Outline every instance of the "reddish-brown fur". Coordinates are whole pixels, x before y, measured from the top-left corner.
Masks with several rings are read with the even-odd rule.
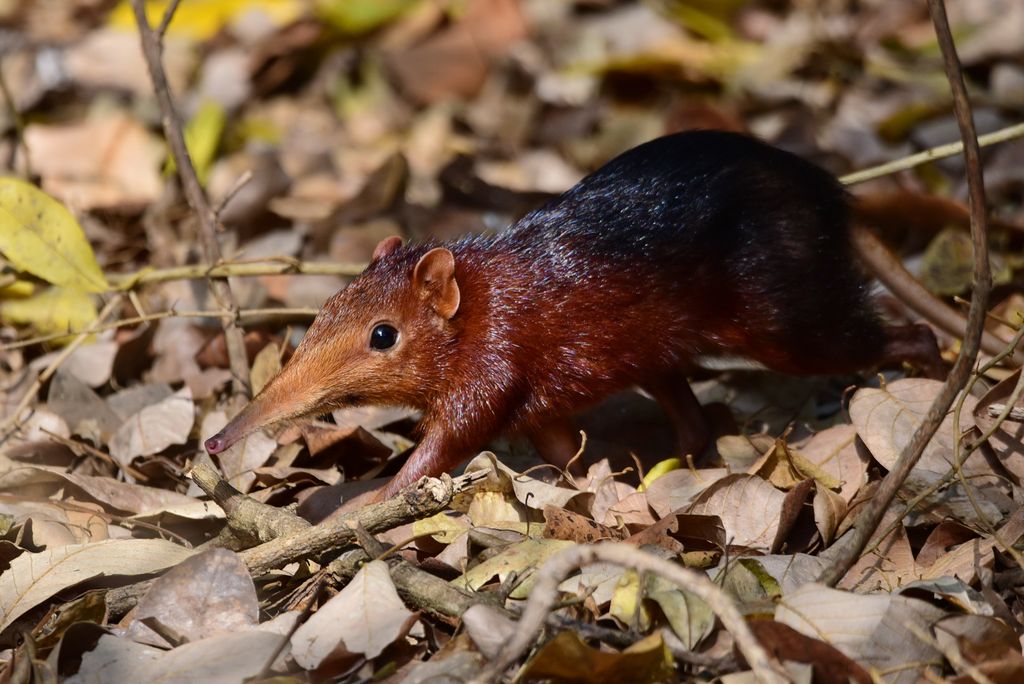
[[[697,402],[685,379],[703,355],[743,357],[780,371],[798,374],[847,372],[896,360],[911,360],[933,376],[942,370],[933,336],[924,326],[886,327],[877,320],[849,249],[845,194],[828,174],[802,160],[740,135],[708,132],[670,136],[632,150],[581,182],[575,189],[497,236],[468,238],[452,243],[403,246],[395,237],[380,243],[366,272],[327,302],[289,363],[226,429],[206,443],[216,453],[262,425],[354,404],[405,404],[422,410],[419,445],[383,493],[388,495],[420,477],[450,470],[501,431],[526,432],[548,460],[564,466],[578,442],[570,420],[576,411],[628,386],[641,386],[661,403],[679,433],[681,452],[701,450],[708,437]],[[398,330],[397,344],[384,350],[370,347],[371,332],[382,323]]]

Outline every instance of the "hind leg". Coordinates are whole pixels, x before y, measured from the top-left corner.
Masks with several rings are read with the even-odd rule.
[[[885,341],[879,365],[897,364],[905,361],[918,369],[925,377],[942,380],[946,375],[946,368],[940,354],[936,337],[929,326],[921,324],[888,326],[884,329]]]
[[[641,387],[651,395],[663,409],[671,422],[676,434],[678,455],[682,457],[687,455],[700,456],[710,441],[711,433],[706,417],[690,386],[686,376],[680,371],[666,373],[663,377],[645,382]]]

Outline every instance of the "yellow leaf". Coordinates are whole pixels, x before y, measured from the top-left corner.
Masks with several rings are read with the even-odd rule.
[[[0,318],[10,324],[31,326],[40,333],[45,334],[79,331],[91,324],[97,318],[97,310],[92,297],[82,290],[52,287],[34,296],[23,299],[14,299],[0,302]],[[66,338],[56,343],[68,342]]]
[[[15,267],[56,285],[91,292],[100,292],[110,289],[98,265],[91,247],[76,219],[65,207],[31,184],[9,177],[0,179],[0,250]]]
[[[235,18],[246,13],[258,13],[267,18],[276,26],[288,24],[303,15],[305,8],[305,0],[191,0],[179,4],[167,33],[175,37],[203,40],[210,38]],[[110,15],[109,24],[114,27],[136,31],[135,17],[129,0],[123,0]],[[168,0],[148,0],[146,4],[146,14],[151,26],[158,26],[168,5]]]
[[[522,582],[510,593],[510,597],[516,599],[526,599],[536,580],[535,571],[550,557],[561,550],[573,546],[573,542],[559,540],[531,538],[507,548],[470,569],[460,577],[451,580],[451,584],[466,589],[477,590],[496,576],[503,582],[510,573],[514,572],[523,577]]]
[[[414,521],[412,531],[414,536],[418,537],[429,534],[437,541],[443,544],[450,544],[460,535],[470,529],[470,523],[466,517],[453,517],[443,512],[429,518]]]
[[[207,100],[201,106],[186,126],[184,133],[186,145],[200,184],[205,186],[209,170],[216,153],[226,121],[226,113],[220,104],[211,100]],[[168,172],[172,173],[177,169],[172,156],[168,158]]]
[[[631,628],[635,627],[641,632],[646,631],[650,624],[650,615],[642,602],[643,596],[641,590],[639,574],[633,570],[627,570],[622,575],[616,585],[609,607],[609,614],[616,618],[623,624]]]
[[[654,481],[670,471],[678,469],[682,467],[682,461],[678,458],[670,458],[659,462],[652,467],[646,474],[637,490],[640,491],[645,491]]]
[[[382,26],[399,17],[417,4],[419,0],[317,0],[316,7],[320,15],[337,29],[346,34],[357,35],[366,33]]]
[[[0,298],[22,298],[30,296],[35,292],[35,283],[25,280],[18,280],[16,279],[0,288]]]

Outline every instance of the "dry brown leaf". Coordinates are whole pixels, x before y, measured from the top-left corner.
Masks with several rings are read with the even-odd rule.
[[[884,389],[863,388],[855,394],[850,405],[850,415],[858,434],[877,461],[890,469],[922,421],[941,385],[938,381],[917,378],[894,381]],[[976,492],[973,501],[966,495],[961,484],[956,483],[933,495],[912,512],[912,516],[924,515],[929,519],[940,520],[948,516],[978,524],[992,524],[1000,521],[1010,506],[1007,487],[993,471],[981,451],[976,451],[962,464],[962,472]],[[912,494],[921,491],[952,470],[955,461],[953,413],[949,413],[904,483],[904,491]],[[978,400],[969,396],[965,400],[958,430],[966,432],[973,428],[972,413]],[[981,507],[975,510],[975,501]]]
[[[554,506],[549,505],[544,507],[543,512],[545,523],[541,536],[546,539],[558,539],[572,541],[582,544],[596,542],[603,539],[622,539],[623,535],[619,532],[596,522],[582,515]]]
[[[847,503],[841,495],[829,489],[820,487],[816,489],[813,501],[813,506],[816,526],[824,544],[830,545],[837,529],[847,512]]]
[[[101,340],[78,348],[62,363],[59,370],[65,373],[72,375],[90,387],[97,388],[107,383],[111,377],[115,356],[119,348],[119,344],[112,340]],[[51,363],[59,352],[55,352],[41,356],[33,361],[33,365],[42,369]]]
[[[993,449],[1001,464],[1015,477],[1017,482],[1024,480],[1024,421],[1011,417],[1002,423],[993,433],[988,443]],[[997,416],[991,415],[1002,411],[990,411],[993,404],[1004,406],[1009,399],[1022,371],[1018,370],[992,387],[977,404],[973,412],[974,419],[978,429],[985,433],[995,427]],[[1014,407],[1024,409],[1024,395],[1017,402]]]
[[[478,649],[487,657],[493,659],[515,632],[515,623],[503,613],[496,608],[485,604],[474,604],[461,615],[462,624]]]
[[[41,175],[43,189],[71,207],[82,210],[101,209],[128,209],[147,206],[158,198],[162,189],[160,164],[165,152],[162,146],[148,130],[128,114],[108,114],[81,123],[65,125],[30,124],[25,131],[25,142],[32,151],[33,171]]]
[[[703,492],[688,510],[691,514],[718,516],[725,528],[729,546],[738,546],[769,551],[775,542],[780,525],[783,505],[786,495],[761,478],[749,475],[730,475],[716,482]]]
[[[65,508],[56,503],[44,501],[15,501],[8,503],[0,503],[0,511],[6,518],[7,534],[12,534],[20,546],[29,551],[58,548],[72,544],[87,543],[90,539],[89,530],[72,526]],[[7,486],[6,479],[2,490],[6,492],[21,491],[30,491],[15,485]]]
[[[522,575],[530,573],[515,589],[510,595],[513,598],[524,598],[528,596],[536,579],[535,572],[550,557],[563,549],[573,546],[573,542],[550,539],[536,539],[530,538],[507,548],[470,569],[460,577],[452,581],[455,586],[473,590],[479,589],[496,577],[503,581],[512,572]]]
[[[187,684],[200,681],[206,684],[236,684],[261,673],[270,655],[278,649],[282,637],[274,633],[253,629],[248,631],[223,634],[165,651],[106,634],[100,637],[95,647],[83,655],[77,673],[64,679],[70,684],[88,684],[99,681],[120,682],[160,682],[164,684]]]
[[[156,580],[137,605],[132,622],[128,625],[127,636],[135,641],[163,647],[172,645],[143,623],[146,618],[154,618],[187,641],[193,642],[223,633],[244,631],[258,624],[259,608],[255,587],[247,568],[236,554],[225,549],[211,549],[187,559]]]
[[[24,489],[30,487],[46,487],[53,490],[69,488],[76,496],[79,492],[117,511],[135,514],[153,514],[172,507],[198,505],[205,507],[211,515],[216,506],[178,493],[174,491],[119,481],[109,477],[82,475],[55,471],[29,465],[7,475],[0,483],[0,489]]]
[[[603,524],[618,527],[624,525],[640,525],[645,526],[654,524],[656,520],[650,510],[647,500],[646,492],[633,492],[611,505],[604,515]]]
[[[522,676],[527,679],[551,679],[557,681],[569,680],[586,684],[604,684],[608,682],[633,682],[637,684],[660,682],[672,677],[674,673],[673,659],[659,631],[634,644],[620,653],[611,653],[587,646],[575,632],[568,630],[560,632],[540,649],[537,653],[524,667]]]
[[[942,611],[924,602],[887,594],[858,594],[831,589],[812,582],[782,597],[776,610],[775,619],[810,637],[824,640],[854,660],[881,669],[896,668],[906,663],[927,663],[938,655],[933,648],[916,637],[904,625],[909,622],[926,631],[930,628],[931,622],[942,615]],[[894,672],[895,682],[917,682],[919,670],[898,670]]]
[[[63,418],[74,434],[104,442],[108,440],[121,424],[121,420],[89,386],[75,375],[61,368],[57,371],[50,385],[47,404],[52,410]]]
[[[482,452],[466,466],[465,473],[481,470],[490,472],[487,482],[489,487],[513,495],[518,502],[531,509],[540,510],[549,505],[577,510],[583,512],[587,511],[594,494],[584,491],[552,485],[527,475],[521,475],[499,461],[492,452]]]
[[[898,503],[887,510],[869,544],[873,551],[861,556],[839,583],[840,588],[866,592],[878,590],[887,591],[894,591],[900,586],[917,578],[918,572],[907,532],[899,518]],[[892,532],[883,539],[879,540],[879,536],[893,524],[897,523]],[[847,521],[853,520],[849,515]]]
[[[430,103],[450,97],[472,95],[481,87],[489,69],[491,58],[502,52],[525,35],[526,28],[519,3],[512,0],[483,0],[469,5],[462,18],[435,35],[413,47],[391,56],[389,62],[404,90],[420,103]]]
[[[194,422],[194,408],[191,391],[186,387],[163,400],[149,406],[130,416],[118,430],[110,442],[110,454],[122,465],[129,465],[135,457],[160,453],[169,446],[183,444],[187,441]]]
[[[180,562],[191,555],[192,551],[170,542],[157,539],[120,539],[60,547],[39,552],[23,554],[12,561],[10,569],[0,577],[0,631],[4,630],[18,617],[63,590],[98,576],[111,575],[141,575],[164,569]]]
[[[695,498],[709,486],[729,473],[726,468],[691,469],[681,468],[669,472],[658,478],[646,488],[647,502],[659,517],[664,517],[691,504]]]
[[[867,479],[867,468],[870,458],[866,451],[857,443],[856,429],[851,425],[837,425],[817,433],[806,443],[799,448],[800,454],[807,460],[817,464],[820,468],[832,475],[840,484],[840,494],[848,504]]]
[[[416,615],[407,609],[398,595],[390,576],[387,564],[376,559],[363,566],[344,589],[329,600],[296,631],[291,639],[294,659],[304,668],[315,669],[339,649],[373,658],[409,630]]]

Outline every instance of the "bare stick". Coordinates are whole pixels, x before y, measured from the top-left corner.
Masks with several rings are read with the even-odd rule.
[[[851,233],[851,240],[857,249],[857,254],[865,261],[882,284],[909,308],[947,333],[957,338],[964,334],[966,322],[963,316],[934,295],[917,280],[870,229],[858,225]],[[993,356],[1002,354],[1007,343],[988,331],[982,331],[981,348],[986,354]],[[1024,365],[1024,353],[1012,349],[1009,358],[1018,365]]]
[[[123,319],[109,323],[76,331],[48,334],[0,345],[0,351],[7,351],[47,342],[71,335],[98,333],[123,327],[170,318],[223,318],[236,316],[232,312],[203,310],[199,311],[171,309]],[[318,309],[304,308],[262,308],[260,309],[242,309],[237,312],[238,319],[264,319],[274,317],[298,317],[311,319],[318,313]]]
[[[222,278],[236,276],[264,276],[298,274],[356,276],[365,269],[366,264],[352,263],[306,262],[286,256],[271,259],[223,261],[215,264],[194,264],[162,269],[144,268],[133,273],[121,274],[105,274],[108,280],[116,290],[129,290],[148,284],[180,280],[212,278]]]
[[[186,199],[199,220],[199,241],[207,263],[217,263],[221,260],[220,248],[216,238],[216,217],[200,184],[184,141],[181,122],[173,101],[162,61],[162,37],[173,16],[177,3],[171,2],[157,31],[153,30],[145,14],[144,0],[131,0],[140,34],[142,49],[161,111],[165,137],[171,150]],[[250,391],[249,368],[243,334],[236,321],[237,308],[227,279],[211,278],[209,282],[210,291],[222,310],[234,314],[223,321],[229,364],[233,379],[233,403],[239,404]]]
[[[846,185],[856,184],[902,171],[911,169],[929,162],[961,154],[964,149],[963,140],[943,145],[937,146],[909,156],[842,176],[839,180]],[[1024,137],[1024,123],[1019,123],[981,136],[977,138],[978,146],[985,147],[1017,138]]]
[[[396,496],[380,503],[367,506],[321,523],[306,530],[278,538],[244,551],[240,555],[255,577],[296,560],[310,557],[352,543],[355,538],[353,524],[357,523],[372,533],[388,529],[441,512],[449,505],[455,495],[469,487],[483,477],[483,473],[470,473],[454,479],[444,473],[438,478],[424,478],[406,487]]]
[[[980,153],[969,100],[942,0],[929,0],[929,8],[936,31],[953,97],[954,110],[964,145],[971,229],[974,257],[973,279],[974,284],[966,331],[958,358],[931,407],[891,470],[883,480],[871,502],[865,506],[858,518],[852,538],[818,580],[830,586],[835,586],[854,564],[880,522],[882,517],[948,412],[956,397],[965,385],[977,359],[991,285],[987,245],[987,216]]]
[[[653,574],[673,583],[703,600],[719,618],[736,641],[737,647],[745,658],[759,681],[768,684],[786,682],[788,678],[755,638],[743,617],[726,594],[703,574],[642,551],[632,545],[621,543],[603,543],[598,545],[582,545],[570,547],[552,557],[541,567],[515,634],[489,666],[474,680],[474,684],[481,684],[497,681],[506,668],[519,659],[533,642],[556,602],[559,584],[575,570],[590,563],[602,562]]]
[[[17,140],[16,141],[22,152],[24,163],[25,178],[31,180],[33,175],[29,150],[26,142],[24,133],[25,125],[24,118],[19,110],[7,83],[2,68],[0,68],[0,94],[2,94],[9,111]]]

